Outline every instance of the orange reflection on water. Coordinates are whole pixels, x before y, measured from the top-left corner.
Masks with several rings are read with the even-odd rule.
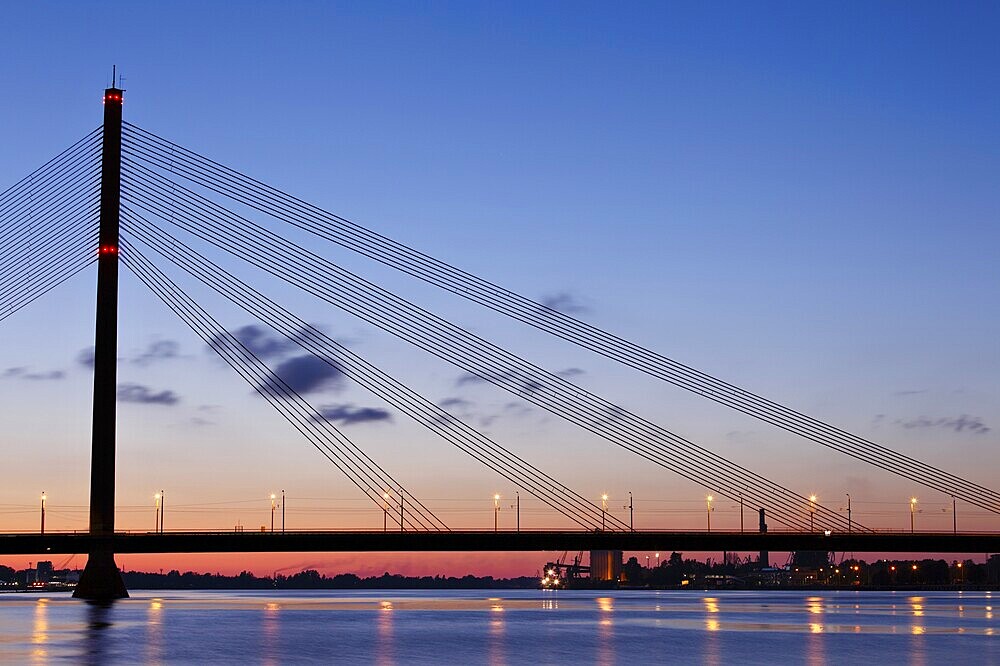
[[[266,664],[276,664],[280,663],[279,655],[280,655],[279,635],[280,631],[280,620],[279,616],[281,605],[276,602],[269,602],[265,604],[262,626],[263,644],[262,662]]]
[[[393,640],[395,615],[392,601],[382,600],[379,605],[380,611],[377,615],[376,628],[375,663],[381,665],[394,664]]]
[[[163,657],[163,637],[162,620],[163,604],[161,599],[157,598],[153,598],[150,602],[147,613],[146,630],[146,656],[145,661],[148,663],[158,663],[162,661]]]
[[[595,600],[599,609],[604,615],[598,622],[598,650],[596,662],[603,665],[610,665],[616,663],[616,657],[614,643],[614,630],[612,616],[614,608],[614,599],[610,597],[598,597]]]
[[[46,645],[49,639],[48,632],[48,604],[49,600],[46,598],[39,598],[36,604],[33,618],[33,622],[31,642],[35,646],[32,650],[31,654],[33,662],[38,663],[48,663],[48,651]]]
[[[502,600],[498,598],[491,598],[492,605],[490,610],[489,633],[488,660],[491,665],[501,665],[506,663],[505,648],[505,639],[506,627]]]
[[[914,616],[924,616],[924,607],[923,603],[926,599],[923,597],[914,596],[909,598],[908,601],[910,603]]]

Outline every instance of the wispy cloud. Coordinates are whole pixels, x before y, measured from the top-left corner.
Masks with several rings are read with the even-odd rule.
[[[561,312],[565,314],[577,314],[587,312],[589,309],[581,303],[573,294],[566,291],[548,295],[542,297],[541,303],[544,307]]]
[[[438,403],[438,406],[444,409],[458,410],[470,407],[473,403],[466,399],[459,397],[449,397],[442,400]]]
[[[976,434],[984,434],[992,430],[983,421],[981,417],[962,414],[956,417],[948,417],[932,418],[923,416],[908,420],[897,420],[896,423],[906,429],[917,429],[940,428],[952,430],[956,432],[966,432]]]
[[[327,405],[320,408],[319,413],[327,420],[336,424],[347,425],[353,425],[366,423],[387,422],[392,420],[391,413],[385,409],[370,407],[357,407],[351,404],[342,404],[338,405]]]
[[[60,380],[65,378],[65,372],[61,370],[43,371],[33,371],[26,367],[12,367],[5,370],[0,376],[9,379],[18,379],[30,381],[41,381]]]
[[[294,341],[276,334],[269,328],[263,325],[249,324],[231,331],[232,335],[257,357],[263,360],[271,359],[283,356],[297,347]]]
[[[170,340],[159,340],[152,343],[144,350],[127,360],[135,365],[146,366],[156,362],[174,359],[180,357],[180,347],[177,342]],[[91,367],[93,362],[91,357]]]
[[[94,367],[95,352],[94,347],[87,347],[78,352],[75,359],[78,364],[86,368],[93,369]]]
[[[117,396],[119,402],[128,403],[161,405],[168,406],[175,405],[180,402],[180,397],[172,390],[164,390],[156,391],[145,385],[134,383],[124,383],[118,385]]]
[[[556,374],[560,377],[568,380],[586,374],[584,370],[580,368],[575,367],[571,367],[558,371]]]
[[[922,389],[920,390],[906,390],[896,391],[891,395],[901,397],[913,395],[923,394],[928,392],[927,389]]]

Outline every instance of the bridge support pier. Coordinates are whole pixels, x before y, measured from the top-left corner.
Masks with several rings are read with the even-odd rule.
[[[116,424],[118,283],[123,90],[113,87],[105,89],[98,259],[98,274],[94,366],[94,387],[89,532],[94,539],[85,569],[73,597],[95,601],[108,601],[129,596],[114,560]]]
[[[119,570],[114,560],[114,554],[109,546],[108,550],[93,551],[89,553],[87,564],[73,595],[76,598],[92,601],[111,601],[129,596]]]

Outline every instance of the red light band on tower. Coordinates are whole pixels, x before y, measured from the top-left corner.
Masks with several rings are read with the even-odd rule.
[[[107,245],[99,247],[99,255],[114,255],[118,254],[118,249],[116,246]]]

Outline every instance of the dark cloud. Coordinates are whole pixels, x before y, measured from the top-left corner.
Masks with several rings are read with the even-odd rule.
[[[85,347],[79,351],[76,356],[76,362],[86,368],[94,369],[94,347]]]
[[[581,304],[575,296],[568,292],[561,292],[545,296],[541,299],[541,305],[549,309],[558,311],[567,314],[575,314],[587,312],[588,308]]]
[[[60,370],[38,372],[32,371],[25,367],[12,367],[5,370],[0,377],[12,379],[19,379],[31,381],[37,381],[60,380],[65,378],[65,372]]]
[[[266,326],[250,324],[231,331],[232,335],[257,357],[261,359],[267,359],[283,356],[297,347],[294,341],[275,334]]]
[[[76,358],[76,362],[80,365],[87,368],[92,369],[94,368],[95,351],[93,347],[87,347],[78,352]]]
[[[585,374],[585,370],[575,367],[571,367],[562,370],[556,373],[560,377],[567,380],[572,378],[581,376]]]
[[[340,405],[328,405],[320,408],[319,413],[327,420],[336,424],[349,425],[391,421],[392,417],[389,411],[383,409],[370,407],[356,407],[350,403]]]
[[[146,366],[155,362],[169,360],[179,357],[179,344],[171,340],[160,340],[152,343],[146,349],[129,360],[131,363],[142,366]]]
[[[117,397],[119,402],[128,403],[146,404],[167,405],[165,406],[175,405],[180,402],[179,396],[174,392],[170,390],[155,391],[144,385],[133,383],[124,383],[118,385]]]
[[[297,393],[302,394],[313,393],[326,390],[336,390],[342,388],[345,375],[334,363],[309,354],[290,358],[278,364],[273,373]]]
[[[975,434],[985,434],[992,429],[985,425],[980,417],[964,415],[956,417],[931,418],[922,416],[917,418],[905,421],[897,419],[896,423],[904,428],[909,429],[943,428],[959,432],[967,432]]]
[[[927,393],[927,389],[921,390],[903,390],[894,392],[892,395],[897,396],[905,396],[922,394]]]

